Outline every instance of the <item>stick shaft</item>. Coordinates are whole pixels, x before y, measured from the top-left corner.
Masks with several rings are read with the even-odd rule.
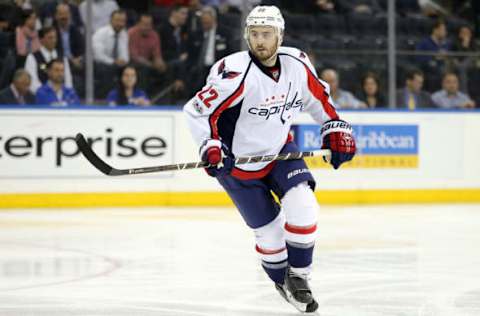
[[[126,169],[116,169],[109,165],[98,156],[92,149],[83,135],[79,133],[76,137],[76,142],[80,151],[90,163],[103,173],[110,176],[114,176],[140,174],[159,172],[183,170],[209,167],[208,162],[192,162],[164,165]],[[326,149],[316,151],[296,152],[282,154],[246,157],[239,157],[235,159],[235,164],[242,164],[288,160],[302,159],[304,157],[321,156],[325,157],[331,155],[330,150]]]

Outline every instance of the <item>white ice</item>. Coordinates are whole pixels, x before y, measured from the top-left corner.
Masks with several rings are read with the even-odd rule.
[[[158,315],[179,316],[244,315],[255,316],[299,314],[278,295],[262,270],[254,250],[253,236],[234,209],[215,209],[137,208],[132,209],[20,210],[4,210],[0,212],[0,316],[31,316],[82,315],[143,316]],[[318,227],[318,235],[311,285],[320,304],[319,315],[358,316],[433,316],[480,315],[480,205],[401,205],[403,206],[322,207]]]

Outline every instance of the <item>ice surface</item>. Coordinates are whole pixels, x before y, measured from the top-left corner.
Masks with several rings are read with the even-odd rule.
[[[135,208],[137,209],[10,210],[0,211],[0,316],[28,316],[85,315],[145,316],[156,315],[180,316],[242,315],[300,315],[278,295],[262,270],[254,250],[253,236],[234,209],[215,209]],[[360,316],[431,316],[480,315],[480,205],[401,206],[323,207],[319,218],[317,243],[311,285],[320,304],[319,315]]]

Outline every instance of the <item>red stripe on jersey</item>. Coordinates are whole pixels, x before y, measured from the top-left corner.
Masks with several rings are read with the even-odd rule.
[[[292,133],[290,132],[289,131],[288,136],[286,142],[287,143],[289,143],[293,141],[294,139],[294,137]]]
[[[282,249],[277,249],[273,250],[260,248],[257,244],[256,246],[256,251],[261,254],[267,255],[271,255],[280,253],[286,249],[285,247],[281,248]]]
[[[287,223],[286,222],[285,227],[286,231],[296,234],[300,234],[304,235],[313,233],[316,231],[317,225],[315,224],[311,226],[294,226]]]
[[[243,92],[244,88],[244,84],[242,81],[242,83],[232,95],[222,102],[220,106],[213,112],[209,119],[210,126],[211,130],[211,134],[213,139],[219,139],[218,128],[217,123],[221,113],[227,109]]]
[[[325,88],[318,80],[308,67],[307,65],[304,65],[307,73],[308,79],[308,87],[311,93],[322,103],[324,110],[328,115],[332,119],[340,119],[333,105],[328,101],[329,97],[326,92]]]
[[[242,180],[246,180],[259,179],[264,177],[268,174],[269,174],[275,165],[275,161],[271,161],[266,167],[257,171],[245,171],[234,167],[231,173],[231,175],[238,179]]]

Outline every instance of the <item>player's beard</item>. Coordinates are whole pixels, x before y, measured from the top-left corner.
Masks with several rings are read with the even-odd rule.
[[[267,62],[276,56],[277,48],[276,50],[276,45],[269,48],[268,48],[264,46],[260,47],[256,47],[253,49],[253,53],[256,58],[261,62],[263,63]]]

